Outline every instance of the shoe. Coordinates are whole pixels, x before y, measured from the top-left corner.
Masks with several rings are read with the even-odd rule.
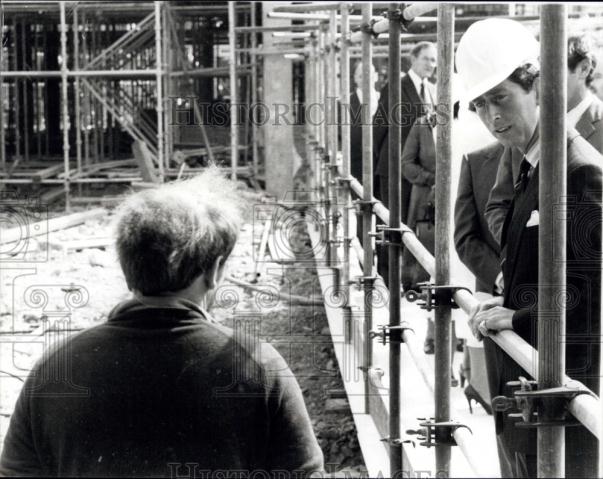
[[[435,344],[434,339],[430,338],[426,338],[428,339],[425,339],[423,349],[425,354],[428,355],[433,355],[435,352]]]
[[[469,382],[470,378],[470,374],[471,368],[467,367],[465,367],[461,364],[460,366],[459,364],[459,369],[458,373],[460,378],[460,387],[464,387],[466,381]]]
[[[481,405],[488,414],[492,416],[492,410],[491,406],[487,403],[475,389],[471,384],[468,384],[464,391],[465,396],[468,402],[470,412],[473,414],[472,405],[471,401],[474,400]]]
[[[458,387],[459,383],[459,381],[451,374],[451,387]]]

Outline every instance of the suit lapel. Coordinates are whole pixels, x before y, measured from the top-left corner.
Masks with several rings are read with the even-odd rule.
[[[410,103],[417,104],[422,102],[416,89],[408,73],[401,81],[401,87],[404,92]]]

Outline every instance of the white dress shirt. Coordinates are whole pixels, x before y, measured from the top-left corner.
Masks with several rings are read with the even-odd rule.
[[[371,89],[371,98],[369,103],[370,109],[370,113],[371,117],[373,117],[378,107],[378,93],[375,89]],[[361,104],[363,101],[362,89],[357,87],[355,91]]]
[[[431,94],[429,86],[429,82],[427,78],[421,79],[412,68],[408,70],[408,74],[420,98],[421,85],[423,84],[427,101],[434,105],[434,100],[431,96]]]

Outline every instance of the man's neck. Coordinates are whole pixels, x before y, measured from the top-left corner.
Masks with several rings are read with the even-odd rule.
[[[529,139],[527,143],[523,148],[519,148],[521,152],[522,152],[525,156],[537,141],[538,139],[538,123],[536,123],[532,132],[532,134]]]
[[[588,89],[587,89],[586,85],[581,85],[572,96],[567,98],[567,111],[570,111],[578,105],[581,101],[585,99],[588,93]]]

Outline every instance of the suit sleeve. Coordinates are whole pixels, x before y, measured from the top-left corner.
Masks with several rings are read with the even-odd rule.
[[[47,475],[38,455],[34,443],[31,420],[31,415],[29,405],[29,393],[31,385],[31,376],[23,387],[15,406],[7,433],[4,441],[4,445],[0,459],[0,476],[5,477],[12,477],[16,476],[27,477],[43,477]]]
[[[409,134],[402,153],[401,162],[402,175],[412,184],[431,186],[435,185],[435,175],[420,164],[420,160],[421,144],[420,139],[421,128],[427,128],[429,127],[416,121]]]
[[[500,261],[498,255],[483,238],[473,188],[473,180],[469,161],[464,157],[462,163],[455,209],[455,223],[454,238],[456,250],[461,260],[477,278],[494,288],[494,283],[500,271]]]
[[[485,214],[486,220],[491,233],[497,242],[501,245],[502,235],[502,231],[506,216],[511,204],[514,194],[514,186],[512,170],[512,164],[511,149],[506,149],[500,161],[494,186],[490,193],[489,199],[486,207]]]
[[[296,477],[305,477],[313,473],[322,473],[324,469],[324,458],[315,436],[301,390],[292,372],[280,354],[270,345],[262,343],[262,357],[270,383],[268,403],[271,414],[270,437],[270,444],[268,448],[270,452],[270,469],[274,471],[295,471],[303,474]]]

